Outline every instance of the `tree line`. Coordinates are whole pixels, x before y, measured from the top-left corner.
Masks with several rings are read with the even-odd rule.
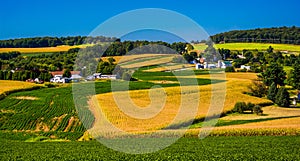
[[[291,27],[280,27],[276,28],[276,27],[271,28],[267,28],[259,29],[261,28],[256,29],[246,30],[237,30],[221,33],[211,36],[211,39],[216,43],[222,43],[243,42],[247,42],[266,43],[270,43],[291,44],[300,44],[300,28],[298,27],[293,26]]]
[[[75,36],[71,37],[70,36],[66,37],[44,37],[24,38],[14,39],[4,40],[0,40],[0,48],[26,48],[45,47],[55,47],[61,45],[67,45],[74,46],[72,45],[90,44],[94,44],[102,42],[112,42],[116,40],[118,38],[113,37],[95,36],[97,37],[85,36]]]

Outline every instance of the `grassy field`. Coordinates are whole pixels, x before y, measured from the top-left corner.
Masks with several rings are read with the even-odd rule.
[[[68,51],[69,49],[76,48],[84,48],[88,46],[90,46],[90,44],[86,44],[82,45],[78,45],[72,46],[65,45],[54,47],[49,47],[33,48],[0,48],[0,53],[5,52],[15,51],[19,51],[19,52],[24,54],[29,53],[29,54],[36,53],[50,53],[57,52]]]
[[[261,43],[227,43],[225,44],[215,44],[216,48],[221,48],[240,51],[244,49],[250,50],[254,50],[256,49],[261,50],[265,50],[270,46],[272,46],[273,47],[275,51],[283,51],[296,52],[300,52],[300,45],[281,44]],[[193,45],[196,50],[204,51],[206,47],[206,45],[204,44],[195,44]]]
[[[0,150],[1,160],[300,160],[299,150],[300,146],[300,136],[270,136],[234,137],[208,137],[202,140],[195,138],[182,138],[172,145],[155,153],[141,154],[128,154],[112,150],[108,148],[96,141],[84,142],[25,142],[5,140],[6,137],[12,137],[1,133],[0,146]],[[134,145],[124,144],[123,149],[132,147]]]

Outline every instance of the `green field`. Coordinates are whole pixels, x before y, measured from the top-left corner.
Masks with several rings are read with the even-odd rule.
[[[21,91],[10,94],[0,101],[0,160],[296,160],[300,159],[298,152],[300,147],[299,127],[296,123],[295,129],[279,129],[265,128],[275,123],[268,124],[260,129],[247,127],[248,124],[256,123],[258,126],[269,121],[280,121],[284,121],[289,125],[291,118],[295,122],[299,121],[299,117],[283,117],[289,121],[279,119],[267,112],[275,109],[264,110],[265,116],[247,115],[228,115],[222,118],[230,117],[222,120],[217,123],[216,131],[212,132],[210,136],[202,140],[197,138],[203,119],[198,118],[183,137],[171,146],[154,153],[137,155],[127,154],[110,149],[96,141],[78,142],[79,138],[86,133],[86,129],[82,123],[87,120],[91,123],[97,119],[91,109],[85,105],[85,109],[76,109],[74,103],[71,84],[55,88],[49,88],[45,87],[29,91]],[[180,99],[175,92],[180,85],[173,72],[154,71],[159,65],[144,66],[143,62],[157,61],[162,64],[161,57],[144,59],[136,59],[132,62],[123,63],[131,69],[141,64],[143,66],[132,75],[138,80],[129,82],[130,95],[135,103],[148,104],[144,99],[149,97],[147,91],[154,86],[168,87],[164,90],[171,93],[170,98],[172,103],[177,104]],[[254,103],[266,102],[263,98],[252,97],[243,93],[251,81],[257,77],[255,73],[226,73],[226,80],[216,76],[212,77],[207,70],[194,70],[204,104],[198,112],[208,107],[211,101],[210,94],[212,84],[218,84],[226,82],[228,92],[226,96],[226,111],[231,110],[236,101],[250,101]],[[95,82],[95,92],[99,98],[104,98],[106,103],[111,103],[104,96],[111,94],[111,80],[103,80]],[[183,126],[171,128],[164,126],[160,126],[161,135],[155,135],[153,139],[158,142],[168,136],[176,136]],[[183,71],[179,71],[180,79],[190,83],[191,76]],[[286,115],[300,111],[298,109],[286,108],[288,110],[276,109],[279,116],[283,110]],[[128,126],[131,122],[119,116],[115,120],[121,119],[121,125]],[[111,109],[110,114],[118,114],[112,107],[108,105],[100,110]],[[80,90],[84,91],[91,82],[82,83]],[[147,124],[147,120],[141,120],[141,125],[153,125],[153,121]],[[165,122],[164,118],[170,121],[167,114],[158,122]],[[119,85],[127,85],[127,81],[118,81]],[[171,106],[169,113],[179,112]],[[78,101],[88,102],[90,98],[83,98]],[[231,128],[239,125],[246,126],[238,129]],[[130,148],[134,145],[124,144],[124,148]],[[199,89],[188,84],[192,91]],[[120,88],[118,92],[128,90],[125,88]],[[114,141],[118,142],[120,138],[115,137]],[[140,125],[133,122],[135,128]],[[87,128],[94,127],[90,123]],[[79,117],[84,111],[84,117]],[[143,98],[137,94],[144,94]],[[229,129],[218,129],[224,127]],[[243,118],[238,119],[233,117]]]
[[[261,50],[265,50],[270,46],[272,46],[273,47],[275,51],[283,51],[296,52],[300,52],[300,45],[282,44],[261,43],[227,43],[225,44],[215,44],[216,48],[222,48],[231,50],[235,50],[242,51],[243,49],[252,50],[256,50],[254,49]],[[204,44],[195,44],[193,45],[196,50],[204,51],[206,47],[206,45]]]
[[[0,138],[0,152],[1,160],[299,160],[300,136],[285,136],[235,137],[208,137],[202,140],[195,138],[182,138],[170,146],[154,153],[142,154],[128,154],[112,150],[95,141],[85,142],[22,142],[15,140],[6,140],[7,137],[12,137],[2,133]],[[125,144],[122,148],[127,148],[131,146]]]

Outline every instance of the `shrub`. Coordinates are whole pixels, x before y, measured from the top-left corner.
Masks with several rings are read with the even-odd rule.
[[[258,115],[261,115],[263,113],[263,109],[262,111],[261,106],[257,105],[256,104],[253,108],[253,112]]]
[[[289,107],[290,103],[289,101],[289,97],[290,97],[288,92],[286,88],[284,87],[280,87],[280,88],[277,93],[276,95],[275,102],[278,106],[283,107]]]
[[[245,108],[247,107],[246,103],[244,102],[237,102],[234,107],[233,112],[243,113]]]
[[[235,72],[235,69],[232,65],[231,67],[227,67],[225,68],[225,72]]]
[[[245,102],[237,102],[234,107],[233,112],[244,113],[246,111],[251,111],[251,113],[261,114],[263,111],[261,110],[261,106],[257,105],[254,104],[250,102],[246,104]]]
[[[48,82],[44,84],[46,87],[51,88],[56,87],[56,85],[51,83],[48,83]]]
[[[241,70],[237,70],[237,72],[247,72],[247,69],[239,69]]]
[[[247,104],[247,105],[244,110],[245,111],[251,111],[251,113],[253,113],[253,109],[255,105],[256,104],[254,104],[250,102],[248,103]]]

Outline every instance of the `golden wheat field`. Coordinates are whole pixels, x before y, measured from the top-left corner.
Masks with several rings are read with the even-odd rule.
[[[129,55],[117,56],[112,56],[112,58],[114,58],[117,64],[118,63],[123,63],[139,60],[144,61],[141,59],[150,58],[156,58],[162,56],[170,56],[170,54],[127,54]],[[109,58],[111,57],[109,56],[105,57],[101,57],[101,59],[104,61],[108,61],[108,57]]]
[[[65,45],[53,47],[48,47],[32,48],[0,48],[0,53],[6,52],[17,51],[21,53],[36,53],[49,52],[49,53],[53,52],[57,52],[68,51],[69,49],[76,48],[84,48],[91,45],[87,44],[85,45],[79,45],[71,46]]]
[[[42,85],[38,85],[33,83],[18,81],[4,80],[0,80],[0,94],[1,94],[5,92],[16,90],[23,89],[27,89],[32,88],[37,86],[41,86]]]
[[[225,112],[231,110],[236,102],[241,101],[256,103],[262,103],[269,102],[267,99],[254,97],[241,93],[248,90],[247,86],[251,83],[252,79],[256,79],[256,75],[252,73],[231,73],[226,75],[226,83],[218,83],[211,85],[196,86],[176,87],[168,87],[163,89],[141,90],[127,92],[118,92],[96,95],[96,101],[100,106],[102,114],[102,118],[104,117],[117,128],[130,132],[136,132],[161,129],[167,126],[184,122],[194,118],[201,118],[206,117],[209,109],[211,115],[218,112]],[[201,78],[224,79],[224,74],[214,74],[209,75],[201,75],[197,77]],[[224,106],[220,107],[220,106],[224,101]]]

